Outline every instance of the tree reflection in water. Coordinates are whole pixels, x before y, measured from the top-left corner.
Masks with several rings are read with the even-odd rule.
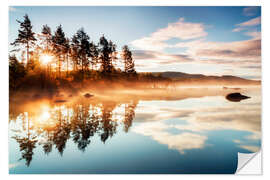
[[[13,137],[12,138],[16,140],[18,142],[20,149],[21,153],[22,152],[20,160],[24,159],[26,163],[24,163],[28,166],[29,166],[32,160],[33,152],[34,148],[36,148],[37,138],[34,131],[33,132],[33,127],[30,121],[27,113],[24,113],[20,116],[22,120],[22,130],[18,130],[17,132],[21,135],[16,135]],[[27,122],[24,120],[26,119],[27,121]],[[27,126],[26,128],[26,124],[27,123]]]
[[[70,138],[75,143],[80,151],[84,151],[90,145],[91,141],[90,139],[95,135],[100,136],[100,140],[104,143],[117,132],[117,127],[120,123],[126,133],[129,129],[135,116],[135,109],[138,103],[138,100],[131,100],[128,102],[124,102],[106,101],[100,102],[82,101],[84,100],[71,103],[57,104],[49,104],[45,110],[41,108],[35,108],[35,111],[26,109],[22,109],[20,113],[17,108],[10,108],[10,115],[12,115],[13,119],[21,122],[21,126],[13,130],[16,134],[12,137],[19,143],[21,154],[20,160],[25,159],[27,167],[29,166],[32,160],[34,154],[33,152],[37,144],[42,146],[44,152],[47,156],[52,151],[54,146],[62,157],[67,142]],[[123,113],[114,111],[117,109],[122,109]],[[118,116],[113,116],[116,112]],[[15,113],[11,110],[17,111]]]

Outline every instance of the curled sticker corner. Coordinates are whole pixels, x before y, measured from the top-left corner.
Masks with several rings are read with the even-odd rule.
[[[238,151],[238,160],[237,169],[235,173],[236,174],[246,175],[251,174],[258,175],[262,174],[261,157],[261,151],[257,151],[259,152],[251,153],[239,153]]]

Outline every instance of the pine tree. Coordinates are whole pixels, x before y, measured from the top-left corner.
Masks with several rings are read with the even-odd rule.
[[[59,26],[58,26],[53,36],[52,37],[53,46],[54,52],[58,58],[58,71],[60,77],[61,75],[61,60],[62,62],[65,54],[65,51],[67,40],[65,36],[65,34],[63,30],[61,25]]]
[[[111,73],[113,68],[112,62],[115,58],[114,54],[116,51],[116,45],[111,41],[107,42],[109,41],[103,35],[100,39],[99,44],[99,54],[101,61],[101,66],[102,72]]]
[[[42,33],[42,36],[46,39],[44,40],[45,46],[45,52],[48,52],[46,53],[50,52],[50,47],[52,43],[52,37],[51,28],[47,25],[43,25],[41,35]]]
[[[17,20],[17,21],[20,25],[20,29],[18,31],[18,36],[16,40],[12,43],[10,44],[16,46],[21,45],[25,46],[27,55],[27,65],[29,62],[29,49],[33,46],[35,45],[36,38],[34,37],[35,33],[32,31],[32,27],[31,22],[27,14],[25,14],[24,19],[24,21],[21,21]]]
[[[132,57],[132,52],[130,51],[128,46],[126,44],[124,47],[123,45],[122,52],[122,57],[124,61],[124,71],[127,73],[134,73],[136,72],[135,69],[134,61]]]
[[[73,55],[77,57],[79,61],[77,62],[81,67],[81,71],[84,71],[84,69],[88,68],[89,64],[89,57],[93,56],[91,54],[90,47],[91,44],[89,40],[90,40],[90,38],[84,30],[82,27],[81,29],[79,29],[73,37],[72,40],[72,50],[74,54]]]
[[[90,46],[91,59],[90,63],[92,67],[92,69],[96,69],[96,65],[98,64],[99,58],[98,46],[96,45],[92,42],[91,41]]]
[[[68,76],[68,72],[69,66],[68,68],[69,62],[70,49],[71,47],[70,46],[70,42],[69,38],[66,38],[66,42],[64,46],[64,51],[66,63],[66,68],[67,74]]]

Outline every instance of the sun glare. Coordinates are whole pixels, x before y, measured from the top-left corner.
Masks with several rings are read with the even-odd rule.
[[[49,120],[51,116],[49,112],[47,111],[44,112],[40,115],[39,120],[41,122],[45,122]]]
[[[42,54],[40,57],[40,59],[42,63],[42,64],[46,64],[50,63],[53,59],[53,56],[46,54]]]

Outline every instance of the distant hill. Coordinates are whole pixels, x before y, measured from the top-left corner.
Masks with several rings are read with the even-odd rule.
[[[169,78],[174,81],[180,84],[195,84],[193,83],[200,85],[206,84],[215,85],[260,85],[261,83],[261,81],[255,80],[251,80],[242,78],[235,76],[228,75],[220,76],[208,76],[201,74],[191,74],[180,72],[172,72],[168,71],[170,72],[153,72],[153,74],[157,76],[161,76],[167,78]]]

